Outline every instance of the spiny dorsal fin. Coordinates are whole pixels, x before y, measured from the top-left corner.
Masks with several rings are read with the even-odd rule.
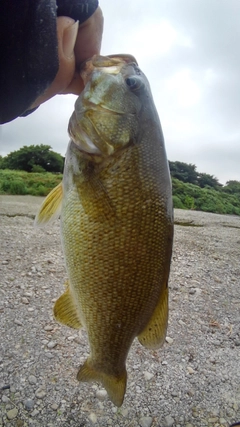
[[[166,287],[160,297],[158,304],[155,309],[148,323],[144,329],[138,337],[139,342],[145,347],[149,349],[156,349],[160,347],[164,342],[166,335],[168,320],[168,287]]]
[[[37,215],[36,214],[34,225],[40,227],[44,226],[52,222],[59,217],[61,211],[63,192],[62,186],[62,182],[56,186],[48,195],[43,202],[41,206]]]
[[[123,374],[119,376],[108,375],[93,368],[90,357],[85,362],[83,366],[78,370],[77,378],[79,381],[88,382],[93,381],[100,382],[106,390],[108,394],[110,399],[115,405],[119,407],[122,405],[126,389],[127,377],[127,373],[125,368]]]
[[[67,284],[66,282],[67,288],[66,292],[62,295],[58,299],[55,303],[54,308],[54,316],[57,321],[65,325],[75,329],[80,329],[82,326],[77,311],[76,306],[73,299],[67,282]]]

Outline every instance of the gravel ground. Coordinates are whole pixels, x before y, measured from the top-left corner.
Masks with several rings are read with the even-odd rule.
[[[89,350],[85,331],[79,332],[60,325],[54,321],[52,313],[53,302],[63,293],[63,284],[66,278],[59,234],[59,221],[49,228],[34,229],[32,219],[42,199],[29,196],[0,196],[0,275],[0,426],[20,426],[63,427],[68,426],[161,427],[226,426],[240,419],[240,295],[239,291],[240,277],[239,255],[240,251],[240,218],[199,212],[175,210],[175,235],[170,284],[170,317],[167,341],[162,349],[153,352],[145,350],[137,341],[133,344],[127,361],[128,383],[124,404],[119,410],[109,401],[104,390],[96,384],[77,383],[76,374],[79,366],[86,358]]]

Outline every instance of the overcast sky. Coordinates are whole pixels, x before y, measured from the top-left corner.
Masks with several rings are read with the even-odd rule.
[[[105,19],[105,26],[102,47],[102,54],[129,53],[135,56],[141,68],[148,78],[161,121],[165,138],[168,159],[172,161],[181,161],[195,164],[199,172],[209,173],[217,177],[223,185],[229,179],[240,180],[240,0],[121,0],[115,1],[99,0]],[[0,153],[4,155],[25,145],[38,144],[49,144],[56,151],[64,155],[68,144],[67,126],[75,100],[74,96],[57,96],[42,106],[34,113],[26,118],[21,118],[0,127]]]

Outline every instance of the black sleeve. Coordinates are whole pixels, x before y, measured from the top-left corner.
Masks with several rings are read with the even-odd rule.
[[[56,27],[56,16],[68,16],[82,23],[92,15],[98,6],[98,0],[1,0],[0,5],[0,56],[1,60],[0,71],[0,124],[8,122],[14,119],[25,112],[40,94],[44,92],[54,79],[58,70],[58,53]]]

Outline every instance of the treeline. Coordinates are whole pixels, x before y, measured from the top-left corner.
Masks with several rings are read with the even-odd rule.
[[[64,158],[59,154],[52,151],[50,146],[46,145],[35,146],[25,146],[18,150],[11,153],[4,157],[0,157],[0,194],[27,194],[43,196],[47,195],[52,188],[59,183],[62,178],[62,174],[64,163]],[[172,179],[173,199],[174,208],[198,210],[222,214],[231,214],[240,215],[240,181],[232,180],[223,185],[212,175],[205,173],[199,173],[195,165],[177,161],[173,162],[169,161],[169,166]]]
[[[24,146],[18,150],[14,151],[10,153],[4,157],[0,156],[0,169],[19,170],[29,172],[42,172],[63,173],[64,159],[60,154],[53,151],[49,145],[42,145],[38,145]]]
[[[173,203],[175,208],[197,210],[222,214],[240,215],[240,181],[228,181],[224,186],[219,182],[217,178],[212,175],[197,172],[196,165],[179,162],[169,162],[169,165],[172,179],[173,197]]]

